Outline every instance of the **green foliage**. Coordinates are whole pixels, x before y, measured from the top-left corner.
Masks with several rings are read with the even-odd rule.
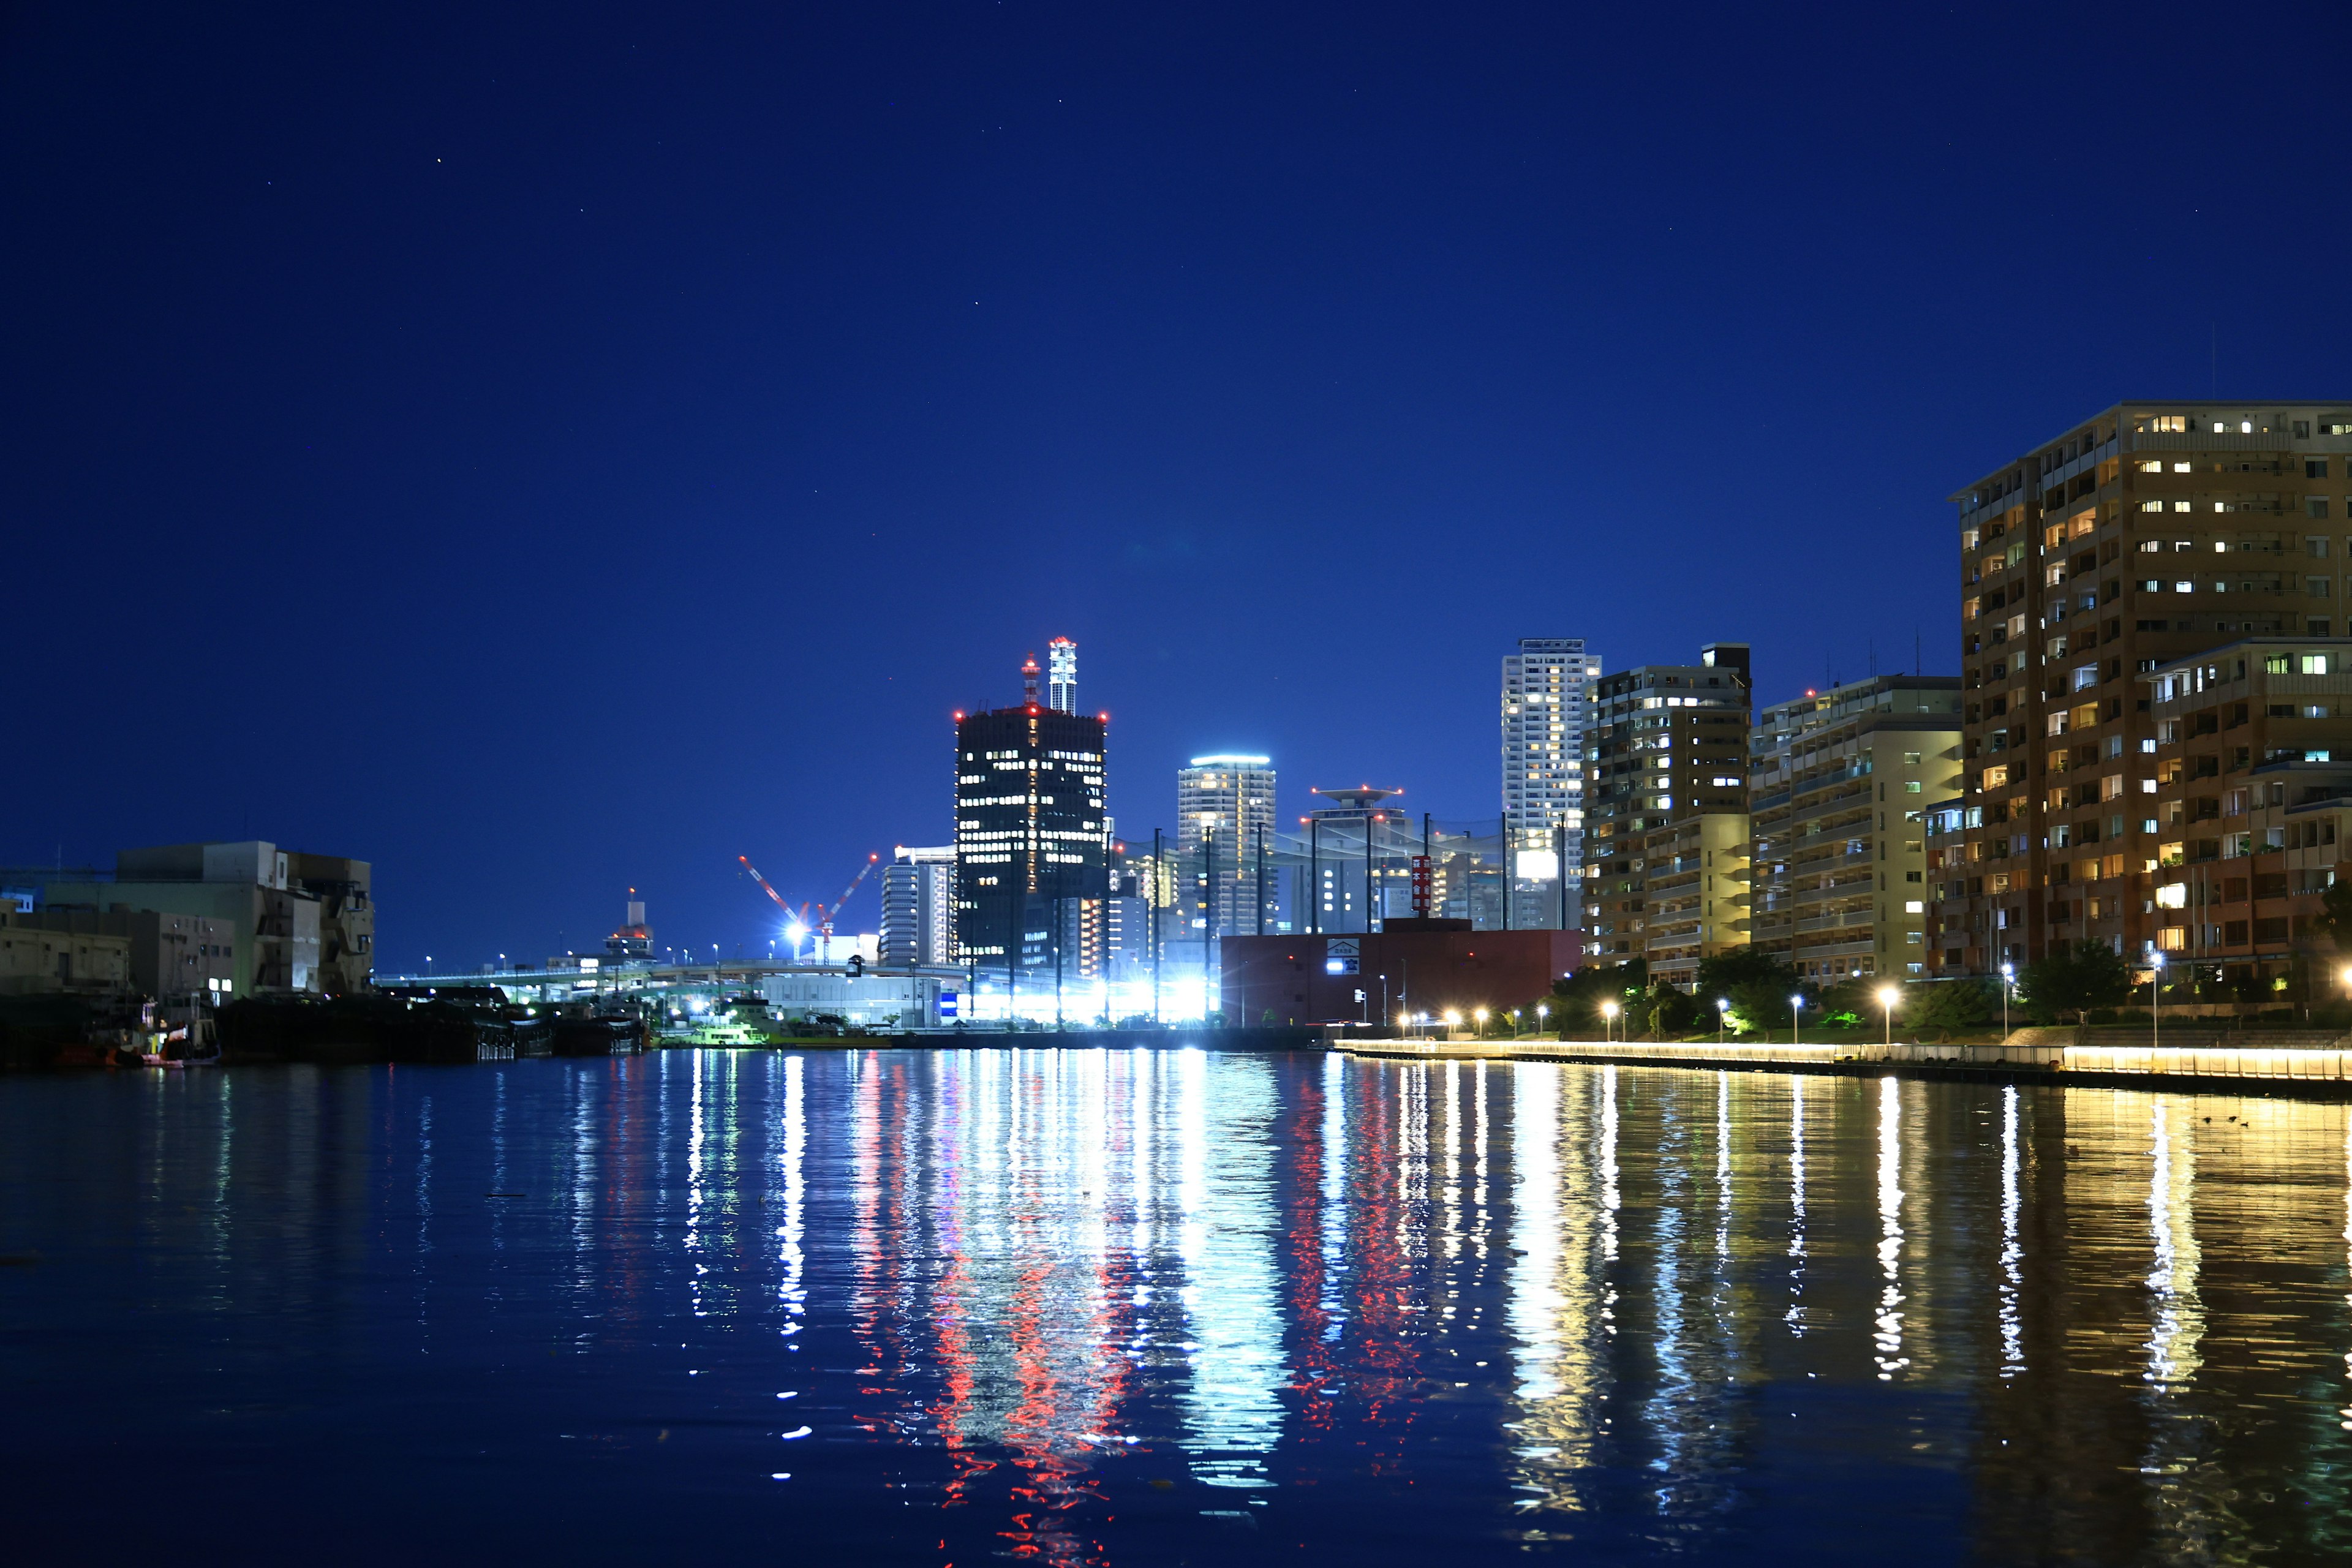
[[[1638,1017],[1648,986],[1646,961],[1637,958],[1618,965],[1590,965],[1553,983],[1553,1010],[1564,1037],[1586,1031],[1598,1036],[1604,1026],[1601,1003],[1615,1000],[1625,1014]]]
[[[1979,1029],[1998,1022],[2001,1011],[1998,984],[1981,978],[1935,982],[1915,982],[1906,987],[1906,998],[1902,1007],[1906,1025],[1915,1034],[1943,1033]]]
[[[2326,933],[2331,939],[2338,953],[2352,953],[2352,880],[2340,879],[2329,884],[2321,896],[2321,911],[2313,922],[2315,929]]]
[[[1703,1007],[1696,998],[1672,985],[1662,984],[1654,987],[1642,1004],[1649,1030],[1655,1039],[1676,1038],[1692,1031],[1698,1021]],[[1710,1005],[1704,1010],[1712,1013]]]
[[[2049,1022],[2071,1013],[2079,1024],[2091,1008],[2115,1006],[2129,999],[2132,991],[2131,972],[2122,957],[2103,943],[2084,942],[2073,944],[2056,944],[2044,957],[2029,963],[2020,980],[2020,992],[2032,1016],[2039,1022]]]
[[[1702,960],[1697,968],[1696,1002],[1702,1012],[1712,1011],[1717,998],[1727,997],[1732,1002],[1730,1022],[1740,1031],[1768,1031],[1787,1026],[1790,1016],[1789,998],[1793,994],[1806,994],[1811,1014],[1813,988],[1804,983],[1782,955],[1752,948],[1741,948]]]

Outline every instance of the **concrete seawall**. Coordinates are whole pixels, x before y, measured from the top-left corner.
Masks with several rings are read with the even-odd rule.
[[[1718,1070],[1776,1071],[1857,1076],[1896,1074],[1933,1078],[2172,1089],[2288,1093],[2352,1099],[2352,1042],[2322,1031],[2244,1032],[2233,1037],[2212,1031],[2185,1031],[2179,1042],[2126,1044],[2111,1039],[2083,1042],[2077,1037],[2108,1034],[2104,1030],[2032,1029],[2016,1031],[1999,1045],[1949,1045],[1923,1043],[1810,1045],[1660,1044],[1574,1041],[1441,1041],[1357,1038],[1333,1042],[1333,1048],[1367,1058],[1425,1060],[1554,1061]]]

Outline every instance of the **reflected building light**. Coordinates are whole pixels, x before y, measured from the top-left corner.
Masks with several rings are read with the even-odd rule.
[[[1349,1082],[1347,1058],[1336,1051],[1326,1057],[1324,1071],[1322,1205],[1322,1274],[1319,1303],[1325,1317],[1324,1341],[1336,1344],[1343,1334],[1349,1313],[1342,1284],[1346,1270],[1347,1240],[1349,1219],[1346,1184],[1348,1152],[1347,1097]]]
[[[2190,1206],[2194,1183],[2193,1147],[2185,1132],[2176,1137],[2171,1125],[2170,1106],[2159,1099],[2152,1107],[2150,1180],[2147,1205],[2153,1250],[2152,1267],[2147,1281],[2151,1299],[2151,1329],[2146,1380],[2166,1393],[2190,1381],[2199,1368],[2203,1321],[2199,1286],[2200,1258]]]
[[[1179,1249],[1185,1273],[1181,1294],[1190,1331],[1190,1384],[1180,1403],[1186,1417],[1183,1447],[1193,1456],[1192,1473],[1206,1485],[1236,1488],[1271,1487],[1265,1462],[1279,1439],[1283,1413],[1279,1392],[1289,1384],[1281,1342],[1272,1162],[1265,1132],[1276,1123],[1278,1106],[1268,1064],[1242,1056],[1208,1054],[1194,1047],[1178,1054]]]
[[[1790,1303],[1783,1318],[1796,1336],[1801,1336],[1806,1331],[1803,1297],[1807,1262],[1807,1214],[1804,1076],[1800,1074],[1790,1076],[1790,1169],[1791,1200],[1790,1238],[1788,1252],[1790,1259]]]
[[[781,1268],[777,1294],[784,1320],[779,1336],[790,1339],[801,1333],[806,1303],[804,1234],[806,1126],[804,1105],[804,1058],[796,1053],[784,1058],[782,1133],[779,1162],[782,1224],[776,1230]]]
[[[1621,1205],[1617,1149],[1619,1134],[1619,1116],[1617,1100],[1618,1078],[1616,1066],[1609,1065],[1601,1069],[1602,1097],[1600,1145],[1601,1184],[1601,1245],[1603,1260],[1613,1263],[1618,1256],[1618,1215]],[[1604,1311],[1604,1318],[1613,1319],[1613,1311]],[[1609,1331],[1614,1333],[1613,1322]]]
[[[2001,1201],[2002,1241],[1999,1308],[2001,1345],[2001,1377],[2012,1378],[2024,1370],[2020,1308],[2022,1250],[2021,1237],[2021,1205],[2019,1098],[2015,1085],[2003,1089]]]
[[[1901,1289],[1900,1266],[1904,1235],[1901,1224],[1901,1114],[1898,1080],[1890,1076],[1880,1080],[1877,1182],[1881,1237],[1877,1249],[1884,1282],[1874,1336],[1878,1380],[1890,1382],[1895,1373],[1910,1364],[1903,1354],[1905,1296]]]
[[[1566,1163],[1591,1147],[1591,1140],[1566,1133],[1573,1117],[1562,1093],[1567,1084],[1590,1089],[1593,1074],[1570,1076],[1550,1064],[1523,1063],[1510,1068],[1510,1144],[1505,1163],[1513,1179],[1509,1203],[1514,1256],[1507,1268],[1507,1319],[1517,1352],[1514,1394],[1520,1417],[1513,1424],[1520,1510],[1581,1513],[1591,1509],[1609,1353],[1602,1293],[1608,1287],[1591,1196],[1593,1166],[1581,1161],[1574,1171]]]

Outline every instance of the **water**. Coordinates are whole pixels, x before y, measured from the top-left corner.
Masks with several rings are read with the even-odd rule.
[[[752,1548],[800,1562],[1132,1563],[1518,1559],[1962,1563],[2322,1561],[2352,1548],[2352,1127],[2341,1104],[1534,1064],[1419,1064],[1172,1052],[665,1053],[612,1061],[0,1079],[0,1443],[16,1560],[205,1555],[643,1561]]]

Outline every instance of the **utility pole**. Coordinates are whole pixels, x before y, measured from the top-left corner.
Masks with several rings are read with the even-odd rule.
[[[1558,930],[1569,931],[1567,871],[1565,862],[1565,829],[1563,825],[1555,826],[1553,832],[1555,860],[1558,881]]]
[[[1202,951],[1203,1001],[1204,1019],[1210,1009],[1210,985],[1216,921],[1218,890],[1214,868],[1213,828],[1204,826],[1202,842],[1204,898]]]
[[[1309,909],[1309,931],[1320,934],[1319,908],[1319,817],[1310,816],[1308,820],[1310,830],[1310,853],[1308,898]]]
[[[1266,828],[1262,824],[1257,830],[1258,838],[1255,885],[1256,915],[1255,934],[1261,937],[1265,934],[1266,855]]]
[[[1161,1024],[1161,968],[1160,889],[1163,868],[1162,829],[1155,828],[1150,875],[1151,880],[1148,902],[1152,977],[1153,1020],[1156,1026]]]

